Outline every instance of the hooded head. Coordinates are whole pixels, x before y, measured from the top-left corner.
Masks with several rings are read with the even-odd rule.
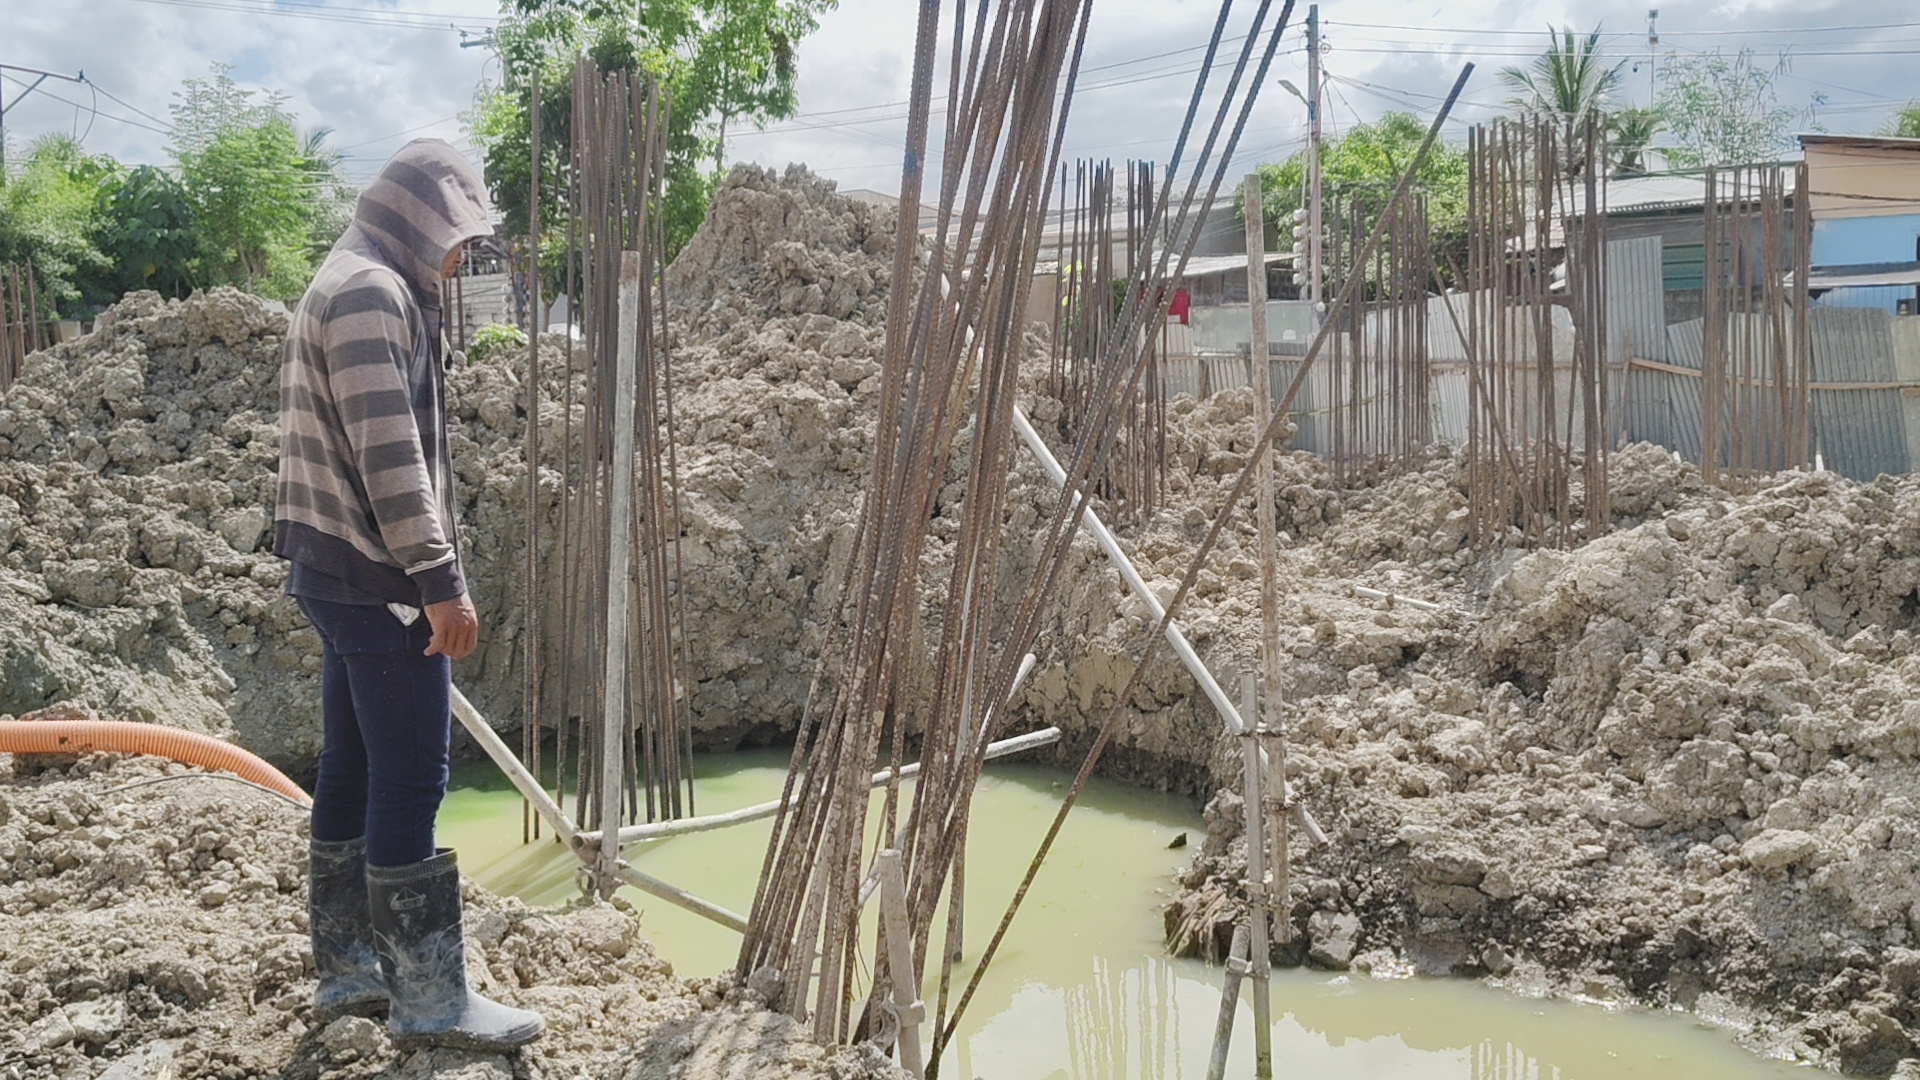
[[[419,296],[432,300],[440,295],[441,268],[452,250],[473,239],[491,234],[490,207],[481,176],[474,166],[448,143],[437,139],[417,139],[402,147],[358,198],[354,224],[377,245],[387,261],[402,274]]]

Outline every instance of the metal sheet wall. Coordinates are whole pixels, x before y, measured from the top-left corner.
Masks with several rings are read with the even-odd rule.
[[[1811,432],[1813,446],[1827,468],[1859,480],[1870,480],[1884,473],[1906,473],[1910,468],[1901,393],[1898,389],[1868,390],[1817,390],[1812,391]],[[1859,308],[1823,308],[1812,311],[1813,375],[1814,383],[1885,384],[1899,382],[1893,352],[1892,315],[1889,311]]]
[[[1610,362],[1618,366],[1630,355],[1656,361],[1666,361],[1667,332],[1664,297],[1664,240],[1657,235],[1643,238],[1611,241],[1608,245],[1606,275]]]

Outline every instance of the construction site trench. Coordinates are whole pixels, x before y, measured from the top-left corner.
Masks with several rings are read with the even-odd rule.
[[[1920,665],[1912,646],[1920,605],[1920,481],[1789,472],[1745,496],[1721,492],[1665,450],[1638,444],[1613,454],[1607,495],[1615,531],[1567,551],[1470,548],[1462,471],[1442,447],[1401,477],[1349,486],[1308,453],[1275,453],[1290,779],[1331,838],[1322,848],[1296,838],[1285,962],[1388,1010],[1377,986],[1419,986],[1409,996],[1471,991],[1378,981],[1411,972],[1479,979],[1521,993],[1690,1012],[1732,1029],[1750,1050],[1872,1076],[1920,1076]],[[438,1053],[396,1059],[375,1024],[310,1024],[300,817],[268,796],[146,759],[0,757],[0,1076],[99,1077],[144,1053],[184,1076],[890,1076],[872,1052],[822,1049],[728,981],[677,977],[628,914],[602,905],[540,911],[469,885],[473,950],[484,989],[567,1020],[514,1061]],[[269,554],[283,313],[239,292],[217,290],[179,303],[134,293],[101,317],[90,336],[34,354],[0,405],[0,715],[90,715],[163,724],[229,739],[302,776],[318,753],[318,642],[282,590],[285,566]],[[691,671],[688,690],[698,752],[779,745],[797,726],[825,639],[869,464],[893,231],[891,210],[845,199],[807,171],[737,169],[667,278]],[[1106,778],[1182,797],[1206,812],[1150,920],[1176,954],[1217,960],[1245,903],[1239,752],[1179,661],[1162,654],[1145,674],[1100,769]],[[455,680],[496,726],[518,726],[529,645],[521,575],[527,501],[525,353],[500,350],[456,362],[449,381],[464,560],[486,632]],[[1091,543],[1080,549],[1014,710],[1023,728],[1060,726],[1066,738],[1034,761],[1077,767],[1153,625]],[[1257,436],[1251,392],[1170,403],[1163,503],[1148,521],[1111,520],[1152,589],[1169,596]],[[1250,516],[1235,517],[1180,620],[1222,683],[1256,666],[1259,574]],[[1038,462],[1020,457],[1009,482],[1007,530],[1032,532],[1058,496]],[[549,446],[566,440],[565,387],[553,380],[536,417]],[[1035,372],[1024,405],[1050,442],[1060,413]],[[1045,823],[1036,819],[1004,839],[1024,859]],[[560,477],[541,470],[538,502],[557,515]],[[1015,583],[1028,573],[1015,542],[999,572]],[[941,492],[936,515],[957,513],[956,489]],[[1356,587],[1423,602],[1366,600]]]

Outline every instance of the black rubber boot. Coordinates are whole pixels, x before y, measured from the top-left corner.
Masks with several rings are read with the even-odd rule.
[[[318,981],[314,999],[315,1012],[326,1021],[345,1015],[376,1016],[387,1004],[386,984],[378,962],[368,908],[364,838],[338,842],[310,841],[309,916],[311,942]]]
[[[388,1028],[393,1045],[403,1051],[429,1046],[498,1052],[530,1042],[544,1032],[544,1020],[537,1013],[502,1005],[472,991],[467,983],[459,885],[455,853],[444,849],[430,860],[397,867],[368,867],[366,875],[375,939],[390,998]]]

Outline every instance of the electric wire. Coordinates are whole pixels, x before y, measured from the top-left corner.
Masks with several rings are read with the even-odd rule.
[[[497,16],[374,14],[378,9],[337,8],[331,5],[284,0],[272,6],[250,4],[235,0],[128,0],[134,3],[332,22],[357,25],[460,33],[463,28],[455,23],[466,23],[470,27],[489,29],[499,20]]]

